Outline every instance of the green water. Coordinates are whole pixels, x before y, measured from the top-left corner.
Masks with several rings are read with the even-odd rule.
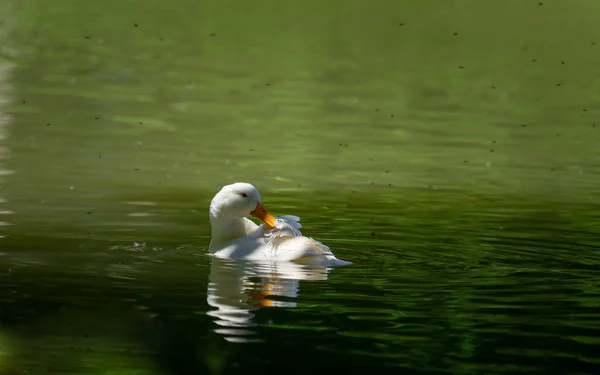
[[[596,1],[303,1],[145,1],[5,0],[0,3],[0,374],[225,374],[242,372],[371,371],[375,373],[470,374],[556,373],[594,374],[600,371],[600,146],[600,7]],[[352,266],[334,269],[215,260],[206,255],[209,241],[208,203],[221,186],[236,181],[252,182],[259,188],[267,208],[276,215],[291,214],[301,216],[305,234],[328,244],[339,258],[355,262]]]

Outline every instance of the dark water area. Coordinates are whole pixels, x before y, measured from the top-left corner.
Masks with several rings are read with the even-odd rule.
[[[356,372],[427,374],[595,374],[600,372],[600,81],[596,74],[600,58],[600,6],[594,1],[578,1],[328,2],[161,1],[84,3],[72,0],[9,2],[0,3],[0,374],[235,374],[243,372]],[[209,256],[208,204],[222,185],[242,180],[257,185],[270,212],[301,216],[304,234],[327,244],[339,258],[354,262],[351,266],[333,268],[286,263],[221,260]]]

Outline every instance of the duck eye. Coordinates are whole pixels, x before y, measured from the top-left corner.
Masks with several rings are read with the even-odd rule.
[[[240,195],[245,198],[247,198],[248,194],[247,196],[247,193],[241,193]]]

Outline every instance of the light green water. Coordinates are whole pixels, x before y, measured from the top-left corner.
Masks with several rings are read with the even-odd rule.
[[[31,373],[114,374],[191,374],[267,370],[293,372],[340,369],[418,373],[595,373],[598,366],[600,229],[600,81],[596,74],[600,65],[600,7],[593,1],[334,1],[330,2],[224,1],[27,1],[3,1],[0,13],[0,374]],[[286,265],[272,266],[210,260],[206,255],[209,240],[208,203],[221,186],[238,180],[255,183],[272,213],[300,215],[304,233],[329,245],[338,257],[356,262],[352,266],[333,270]]]

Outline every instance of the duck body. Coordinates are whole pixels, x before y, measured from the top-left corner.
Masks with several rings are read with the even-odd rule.
[[[210,245],[210,253],[218,258],[279,261],[291,261],[303,264],[326,265],[334,266],[351,264],[352,263],[337,259],[328,247],[320,242],[308,237],[303,236],[300,230],[300,219],[295,216],[286,216],[274,217],[265,209],[258,191],[253,185],[245,183],[237,183],[223,187],[216,195],[211,202],[210,211],[210,219],[212,234]],[[260,226],[245,217],[254,216],[263,222]]]

